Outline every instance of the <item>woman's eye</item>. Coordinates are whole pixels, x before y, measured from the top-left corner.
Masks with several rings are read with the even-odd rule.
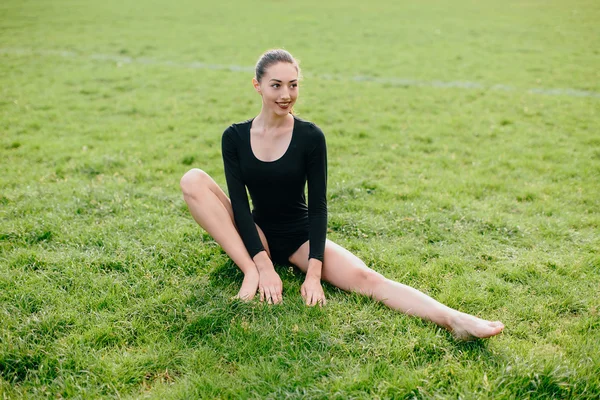
[[[299,85],[297,84],[292,84],[291,87],[293,88],[295,88]]]
[[[278,84],[273,84],[272,87],[277,88],[281,85]]]

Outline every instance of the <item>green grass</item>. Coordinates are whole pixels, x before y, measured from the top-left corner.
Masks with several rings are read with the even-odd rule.
[[[6,0],[0,4],[0,394],[5,398],[474,398],[597,398],[600,391],[600,185],[600,8],[595,1],[425,2],[239,2],[29,1]],[[390,311],[376,302],[326,286],[327,308],[305,308],[299,295],[302,273],[279,266],[284,285],[284,304],[276,307],[231,301],[241,282],[241,272],[193,221],[179,193],[178,180],[190,167],[202,167],[224,187],[219,136],[229,124],[256,115],[260,102],[250,85],[251,72],[200,68],[193,62],[250,68],[263,50],[282,45],[301,59],[305,77],[297,110],[325,130],[329,149],[329,238],[352,250],[377,271],[428,293],[452,307],[507,324],[503,335],[486,341],[459,343],[434,325]],[[475,85],[443,86],[444,82],[469,82]]]

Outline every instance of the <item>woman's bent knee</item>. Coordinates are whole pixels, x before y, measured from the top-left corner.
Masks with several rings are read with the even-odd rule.
[[[358,291],[367,295],[372,296],[375,291],[376,291],[377,287],[384,283],[386,278],[382,275],[370,269],[366,268],[364,269],[360,269],[357,273],[355,282],[357,283]]]
[[[180,181],[180,186],[185,196],[186,195],[190,195],[212,180],[208,174],[202,170],[197,168],[195,168],[190,170],[184,174]]]

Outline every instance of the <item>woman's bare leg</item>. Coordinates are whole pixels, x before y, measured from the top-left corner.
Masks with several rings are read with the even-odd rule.
[[[248,253],[235,226],[230,200],[212,178],[206,173],[199,169],[192,169],[183,176],[180,183],[184,198],[193,217],[198,224],[210,234],[213,238],[224,250],[244,274],[244,279],[237,297],[246,300],[251,300],[256,293],[259,281],[259,275],[253,260]],[[262,230],[257,226],[258,232],[264,247],[268,250],[268,245]]]
[[[382,302],[393,309],[429,320],[449,330],[459,339],[468,340],[476,337],[483,338],[497,335],[503,330],[504,326],[501,322],[484,320],[471,315],[460,312],[444,305],[414,288],[388,279],[369,268],[357,257],[347,250],[331,241],[327,240],[322,271],[322,279],[344,290],[362,293]],[[307,242],[298,249],[290,258],[291,262],[305,272],[308,266],[308,259],[309,247]]]

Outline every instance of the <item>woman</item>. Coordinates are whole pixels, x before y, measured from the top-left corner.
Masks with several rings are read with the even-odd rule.
[[[282,283],[272,263],[291,263],[307,274],[300,293],[308,306],[327,304],[321,283],[322,279],[344,290],[358,292],[382,302],[393,309],[429,320],[449,330],[458,338],[465,339],[490,337],[500,333],[505,326],[499,321],[486,321],[450,308],[415,289],[388,279],[367,267],[358,257],[326,238],[327,222],[326,191],[327,161],[325,139],[321,130],[315,125],[294,116],[292,108],[298,97],[300,71],[297,61],[285,50],[269,50],[257,62],[253,86],[262,98],[262,111],[253,119],[226,128],[222,138],[223,159],[230,200],[209,175],[198,169],[192,169],[181,178],[181,186],[185,200],[194,218],[222,247],[245,275],[237,298],[250,301],[259,290],[261,301],[276,304],[282,302]],[[254,210],[250,212],[246,188],[252,199]],[[308,182],[308,206],[305,199],[304,188]]]

